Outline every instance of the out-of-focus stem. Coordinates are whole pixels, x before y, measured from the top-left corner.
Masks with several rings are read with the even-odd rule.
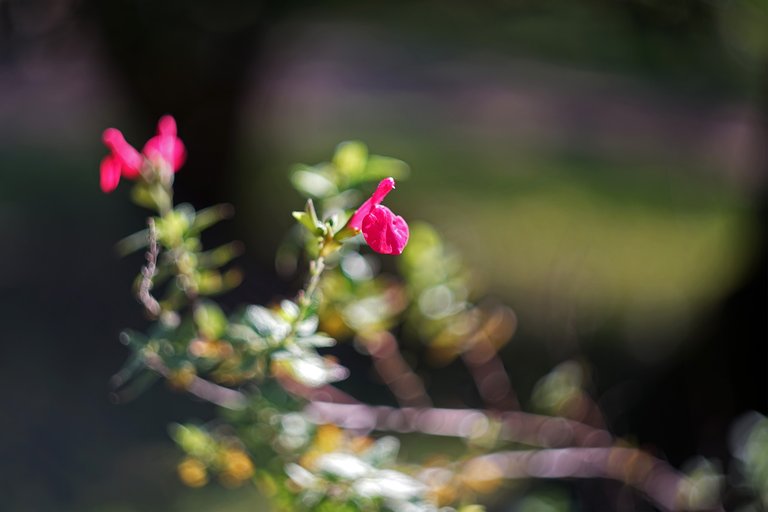
[[[148,218],[148,249],[146,253],[147,264],[141,270],[141,279],[137,295],[138,299],[144,306],[148,314],[153,317],[158,317],[162,310],[158,301],[152,296],[151,291],[153,284],[153,280],[156,274],[157,266],[157,260],[159,252],[157,241],[157,231],[153,217]]]
[[[484,403],[489,407],[500,410],[517,410],[521,408],[516,395],[513,390],[510,379],[494,346],[482,337],[478,336],[469,349],[462,353],[462,359],[470,373],[480,396]]]
[[[375,430],[401,432],[416,432],[433,435],[464,437],[479,437],[491,430],[491,421],[497,421],[502,426],[497,436],[501,439],[535,446],[566,447],[537,450],[504,451],[477,457],[463,463],[467,469],[473,464],[486,465],[483,474],[510,479],[531,478],[605,478],[620,481],[641,491],[653,502],[664,510],[672,511],[693,510],[687,497],[691,490],[690,480],[665,462],[638,449],[610,446],[615,442],[609,433],[571,420],[520,412],[508,412],[500,415],[472,409],[398,408],[351,403],[336,403],[313,401],[304,410],[315,423],[332,423],[347,429],[368,432]],[[229,409],[243,409],[247,403],[247,397],[239,391],[224,387],[194,376],[185,389],[195,396]],[[291,380],[282,384],[290,391],[308,398],[327,395],[347,402],[354,399],[330,386],[313,390]],[[157,358],[150,357],[145,360],[148,367],[166,377],[171,377],[171,371]],[[722,512],[722,506],[717,504],[705,509]],[[489,464],[494,470],[486,471]]]
[[[432,402],[427,393],[422,380],[411,368],[402,355],[396,338],[389,331],[383,331],[365,337],[365,346],[371,356],[374,368],[383,381],[392,392],[400,406],[411,407],[431,407]]]
[[[280,375],[277,378],[281,386],[287,391],[293,395],[301,397],[309,401],[314,401],[349,404],[357,404],[359,403],[355,398],[341,390],[329,384],[317,387],[311,387],[303,384],[287,375]]]
[[[186,391],[204,400],[225,408],[235,410],[243,409],[247,404],[248,400],[246,395],[239,391],[224,387],[201,378],[197,376],[193,376],[190,381],[185,387]],[[173,372],[158,358],[160,357],[144,357],[144,362],[146,366],[166,378],[172,378]]]
[[[309,277],[305,288],[298,293],[297,298],[297,303],[299,307],[299,312],[295,320],[292,322],[291,329],[286,339],[290,339],[294,336],[299,325],[306,317],[312,304],[313,297],[316,292],[322,274],[325,268],[324,256],[319,256],[310,262],[309,267]]]
[[[372,406],[360,403],[350,404],[313,401],[304,408],[309,417],[317,423],[332,423],[344,428],[365,433],[373,431],[389,431],[403,433],[422,433],[431,435],[470,438],[492,435],[501,440],[542,447],[581,446],[609,446],[614,442],[611,433],[571,420],[516,411],[501,413],[472,409],[414,408],[397,408],[385,406]]]
[[[718,503],[698,503],[690,499],[692,484],[689,478],[673,468],[669,464],[638,449],[619,447],[572,447],[556,449],[509,451],[494,453],[473,458],[464,463],[465,470],[471,473],[473,467],[482,469],[482,474],[509,479],[534,478],[603,478],[619,481],[642,492],[654,503],[663,510],[670,511],[697,510],[722,511],[722,505]]]
[[[499,337],[507,339],[513,335],[517,321],[513,311],[506,307],[498,306],[493,309],[478,327],[467,343],[468,347],[461,355],[462,359],[473,379],[479,394],[485,405],[491,408],[501,410],[520,410],[520,405],[502,361],[498,354],[497,347],[492,340]],[[505,333],[500,335],[499,330]]]
[[[325,261],[323,256],[318,256],[317,259],[311,261],[309,267],[309,280],[303,292],[301,292],[299,299],[300,307],[304,310],[305,314],[311,304],[314,293],[315,293],[320,280],[321,275],[325,268]]]

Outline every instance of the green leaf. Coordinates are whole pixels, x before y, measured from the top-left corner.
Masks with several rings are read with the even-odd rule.
[[[315,170],[310,170],[313,168],[304,168],[299,170],[294,171],[291,176],[291,181],[294,186],[300,193],[306,197],[325,198],[337,194],[338,190],[337,186],[326,176]]]
[[[217,340],[223,335],[227,328],[228,323],[226,317],[220,308],[214,303],[210,301],[203,301],[194,309],[194,320],[200,333],[208,340]]]
[[[132,188],[130,193],[132,201],[138,205],[153,210],[157,208],[157,204],[150,190],[150,185],[142,182],[139,182]]]
[[[215,455],[217,451],[216,441],[205,431],[197,426],[176,424],[169,428],[171,436],[181,449],[188,454],[199,458],[205,461],[210,461]]]
[[[232,205],[228,204],[219,204],[201,210],[197,212],[192,223],[190,231],[195,233],[199,233],[211,226],[221,221],[232,217],[234,213],[234,209]]]
[[[239,242],[231,242],[214,249],[198,254],[198,268],[217,268],[225,265],[238,256],[242,254],[243,250],[243,245]]]
[[[344,227],[334,235],[334,239],[339,242],[343,241],[356,236],[361,232],[359,231],[348,227]]]
[[[138,350],[142,348],[147,344],[148,340],[147,336],[141,333],[131,330],[125,330],[120,333],[120,342],[134,350]]]
[[[409,166],[403,161],[394,158],[376,155],[372,155],[368,160],[365,170],[360,175],[360,181],[370,181],[379,180],[388,177],[392,177],[396,179],[402,179],[407,177],[410,172]]]
[[[307,228],[310,232],[314,234],[317,228],[314,224],[309,214],[303,211],[293,211],[292,216],[302,225]]]
[[[361,458],[370,464],[376,467],[381,467],[394,464],[400,448],[400,443],[397,438],[390,436],[386,436],[379,439],[363,454]]]
[[[181,244],[186,233],[190,225],[190,220],[185,210],[174,210],[169,212],[158,220],[156,223],[159,241],[166,247],[173,247]]]
[[[291,330],[290,324],[274,312],[261,306],[253,306],[247,307],[245,318],[256,331],[261,335],[265,337],[271,337],[278,340],[283,340]]]
[[[368,149],[366,145],[359,141],[346,141],[337,146],[332,162],[339,172],[348,178],[354,178],[359,175],[365,170],[368,159]]]
[[[335,346],[337,342],[334,338],[321,334],[316,334],[303,337],[297,337],[295,342],[299,345],[303,347],[328,347]]]
[[[122,257],[126,256],[136,251],[147,247],[149,242],[148,237],[148,230],[144,229],[135,233],[131,234],[117,242],[116,247],[118,254]]]
[[[305,210],[302,212],[296,211],[292,212],[292,216],[311,232],[314,236],[323,236],[326,234],[327,228],[319,219],[315,210],[312,199],[308,199],[305,206]]]

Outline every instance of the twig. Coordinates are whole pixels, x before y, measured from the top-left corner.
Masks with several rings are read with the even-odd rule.
[[[513,312],[505,307],[498,307],[484,321],[477,330],[475,335],[468,342],[469,348],[461,354],[462,360],[471,374],[481,398],[486,405],[494,409],[503,410],[520,410],[520,405],[502,361],[492,341],[493,335],[500,325],[506,324],[511,325],[510,332],[505,338],[512,337],[516,323],[516,318]]]
[[[292,394],[303,398],[311,402],[317,401],[325,403],[359,404],[357,400],[350,395],[339,389],[329,384],[314,388],[303,384],[291,378],[287,375],[281,375],[276,377],[281,386],[287,391]]]
[[[243,393],[214,383],[201,378],[197,376],[193,376],[190,381],[185,387],[186,390],[199,398],[228,409],[241,410],[245,408],[248,402],[247,396]],[[145,365],[151,369],[166,378],[173,378],[173,372],[156,356],[144,358]]]
[[[531,478],[605,478],[620,481],[639,490],[663,510],[678,511],[691,509],[688,497],[691,484],[688,478],[663,461],[637,449],[612,447],[613,439],[608,432],[590,427],[576,421],[521,412],[509,412],[494,416],[489,413],[474,409],[399,408],[366,405],[361,403],[336,403],[313,401],[304,409],[310,419],[317,423],[332,423],[347,429],[368,432],[374,430],[423,433],[433,435],[463,437],[483,436],[490,428],[490,421],[496,419],[501,425],[499,439],[537,446],[571,446],[566,448],[499,452],[474,458],[464,463],[466,468],[473,464],[491,464],[496,470],[486,474],[501,476],[508,479]],[[224,387],[195,376],[185,388],[192,394],[222,407],[239,410],[246,406],[248,397],[242,392]],[[157,356],[144,359],[147,366],[167,378],[173,375]],[[335,390],[332,394],[344,400],[355,400],[332,386],[326,386],[330,389],[317,389],[318,395]],[[287,390],[300,394],[307,393],[307,388],[294,382],[286,385]],[[722,506],[717,504],[707,509],[722,512]]]
[[[153,284],[153,280],[156,274],[157,266],[157,260],[159,252],[157,241],[157,231],[153,217],[148,218],[148,249],[145,256],[147,261],[146,265],[142,267],[141,272],[142,277],[137,294],[138,299],[143,305],[148,313],[153,317],[157,317],[161,314],[162,309],[158,301],[152,296],[151,291]]]
[[[372,406],[360,403],[351,404],[314,401],[306,406],[305,411],[311,420],[317,423],[332,423],[344,428],[365,433],[373,431],[392,431],[402,433],[422,433],[432,435],[468,438],[494,434],[494,421],[500,428],[496,434],[500,440],[510,441],[534,446],[551,447],[576,446],[610,446],[614,439],[608,431],[593,428],[573,420],[515,411],[500,414],[474,409],[412,408],[396,408],[385,406]]]
[[[484,339],[477,339],[468,350],[462,353],[462,359],[471,375],[482,400],[487,406],[500,410],[520,410],[520,404],[511,386],[511,382],[500,358],[491,343]]]
[[[388,330],[366,337],[364,344],[372,359],[374,368],[383,381],[392,392],[400,406],[413,407],[432,407],[432,402],[427,393],[422,380],[411,368],[400,351],[396,338]]]
[[[479,468],[478,474],[509,479],[534,478],[603,478],[619,481],[643,492],[651,501],[664,510],[670,511],[693,510],[710,510],[723,511],[720,503],[695,503],[690,494],[692,484],[689,478],[666,463],[638,449],[618,447],[598,447],[582,448],[570,448],[498,452],[470,459],[464,466],[466,472],[472,473],[472,467]]]
[[[592,428],[577,421],[522,412],[509,412],[501,414],[474,409],[400,408],[367,405],[359,402],[349,395],[330,385],[315,389],[304,386],[292,380],[281,379],[281,384],[291,393],[312,401],[304,408],[310,419],[317,423],[331,423],[347,429],[368,432],[375,431],[416,432],[433,435],[469,438],[491,433],[491,422],[496,421],[501,427],[498,433],[498,439],[536,446],[552,447],[563,446],[610,446],[614,438],[606,431]],[[195,396],[225,408],[242,410],[249,398],[243,393],[205,380],[195,375],[186,389]],[[173,377],[172,371],[157,357],[145,357],[145,365],[167,378]],[[323,401],[327,396],[340,403]]]

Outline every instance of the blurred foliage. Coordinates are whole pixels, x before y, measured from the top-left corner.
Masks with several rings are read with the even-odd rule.
[[[205,286],[204,272],[218,272],[236,256],[235,245],[227,244],[213,251],[203,252],[199,233],[223,218],[229,209],[220,207],[197,212],[188,205],[172,206],[172,181],[162,175],[163,166],[143,167],[137,188],[160,184],[150,196],[132,196],[140,204],[158,211],[148,222],[148,229],[126,238],[120,245],[123,251],[146,248],[146,264],[137,278],[136,294],[154,323],[145,334],[126,330],[121,337],[134,354],[113,381],[118,386],[142,388],[155,374],[166,378],[171,386],[223,407],[219,418],[203,424],[181,424],[171,427],[171,435],[186,455],[176,466],[180,481],[192,488],[204,487],[214,478],[229,489],[252,482],[277,510],[424,511],[481,511],[479,501],[502,490],[505,479],[603,475],[642,489],[662,507],[670,506],[661,479],[674,486],[675,506],[686,511],[718,508],[724,482],[719,464],[700,458],[690,464],[686,474],[678,473],[645,453],[628,449],[604,430],[604,418],[589,393],[588,365],[570,360],[557,366],[534,387],[531,402],[544,416],[524,416],[527,421],[542,422],[530,438],[492,414],[468,410],[449,434],[461,438],[462,445],[453,456],[432,454],[429,459],[409,463],[398,456],[401,442],[395,437],[369,437],[375,423],[362,432],[319,420],[309,412],[312,405],[333,405],[316,396],[336,397],[357,407],[368,407],[328,384],[346,378],[349,372],[334,357],[318,351],[335,345],[337,339],[354,339],[356,348],[372,357],[374,368],[402,407],[421,399],[422,409],[401,409],[434,414],[426,389],[400,352],[392,332],[406,333],[423,344],[432,362],[445,365],[460,355],[473,377],[480,396],[488,407],[519,407],[497,352],[515,332],[516,316],[506,307],[485,302],[475,305],[471,274],[434,228],[421,222],[413,225],[410,244],[399,260],[399,276],[388,273],[382,259],[366,250],[359,228],[352,227],[350,207],[361,203],[360,189],[388,174],[406,175],[407,166],[399,160],[371,155],[361,142],[340,143],[330,162],[293,168],[292,183],[306,199],[305,210],[292,212],[296,224],[278,252],[277,267],[291,273],[303,262],[309,269],[307,282],[294,300],[284,300],[270,306],[247,305],[228,315],[212,298],[226,288]],[[517,452],[515,444],[552,447],[546,427],[548,420],[559,420],[571,434],[575,427],[610,440],[610,445],[595,445],[609,455],[604,467],[594,460],[585,466],[539,468],[532,462],[537,453],[549,456],[546,449]],[[541,493],[505,488],[522,510],[570,510],[570,501],[554,487]],[[739,453],[751,485],[760,480],[759,429],[753,427]],[[426,420],[414,430],[445,435],[443,419],[433,425]],[[629,468],[616,474],[612,457],[629,457]],[[163,299],[154,300],[157,285],[165,285]],[[494,452],[506,444],[501,440],[512,441],[513,451]],[[367,409],[356,414],[380,414]],[[348,418],[334,419],[342,426]]]
[[[656,331],[673,330],[658,339],[677,338],[677,326],[708,317],[749,265],[757,234],[749,195],[714,177],[731,171],[685,154],[678,160],[659,159],[650,150],[639,158],[611,159],[593,148],[570,154],[534,141],[529,148],[507,147],[514,136],[503,133],[481,140],[451,131],[452,110],[428,118],[405,99],[424,100],[402,84],[423,80],[407,64],[387,62],[387,52],[360,44],[357,50],[376,65],[374,111],[358,91],[339,90],[345,104],[328,118],[313,119],[311,111],[298,114],[278,102],[279,121],[248,113],[273,139],[258,166],[281,169],[299,153],[311,161],[332,142],[354,133],[390,151],[393,147],[420,170],[394,200],[406,210],[431,219],[464,254],[464,264],[475,270],[468,284],[470,301],[488,289],[510,301],[535,333],[532,344],[575,314],[588,342],[592,327],[622,317],[626,336],[651,331],[643,342],[653,343]],[[488,62],[463,72],[474,82],[494,83],[509,58],[548,62],[589,72],[616,73],[656,87],[654,103],[692,102],[698,106],[764,98],[766,4],[760,0],[717,2],[659,2],[642,0],[619,3],[496,2],[480,7],[461,2],[376,6],[338,2],[323,8],[298,4],[268,7],[272,47],[265,47],[267,58],[291,60],[279,51],[294,39],[289,27],[297,20],[338,23],[380,39],[401,41],[415,65]],[[1,55],[23,72],[22,89],[32,91],[47,79],[54,85],[49,92],[35,93],[32,102],[7,91],[2,155],[3,179],[0,230],[7,242],[2,283],[7,286],[8,339],[25,339],[18,357],[9,357],[8,387],[30,374],[16,368],[18,361],[35,361],[37,374],[45,374],[62,396],[79,393],[63,363],[84,364],[83,354],[60,342],[62,335],[81,340],[99,337],[82,326],[91,326],[91,311],[78,311],[66,298],[52,306],[47,329],[23,309],[26,296],[36,304],[41,297],[63,297],[56,290],[79,289],[100,297],[118,274],[96,261],[88,271],[62,272],[50,265],[50,247],[77,244],[77,256],[57,256],[58,266],[80,270],[83,254],[97,252],[108,227],[128,224],[126,210],[81,191],[92,189],[92,145],[81,142],[115,110],[114,100],[87,91],[85,101],[73,101],[68,79],[97,73],[69,60],[62,27],[92,35],[63,15],[82,4],[61,2],[56,9],[40,9],[38,2],[5,2],[2,14],[6,42]],[[175,2],[159,10],[132,1],[114,4],[109,38],[139,65],[119,75],[120,90],[136,97],[131,84],[142,80],[152,92],[162,85],[166,94],[138,93],[138,97],[166,110],[169,97],[187,101],[187,109],[210,112],[211,82],[229,83],[233,61],[211,51],[211,42],[258,19],[264,6],[250,3],[220,9],[211,4]],[[243,385],[259,367],[250,356],[223,364],[245,345],[265,343],[242,310],[233,313],[205,298],[183,323],[183,337],[158,329],[150,346],[174,372],[173,385],[183,388],[196,373],[211,371],[211,379],[230,386]],[[392,328],[404,312],[419,314],[419,308],[406,309],[408,287],[384,271],[373,256],[349,251],[325,275],[318,313],[323,342]],[[106,448],[81,446],[83,434],[101,440],[100,417],[79,403],[67,406],[67,416],[89,424],[66,439],[63,426],[41,440],[33,430],[11,420],[9,437],[29,441],[17,479],[34,482],[59,470],[67,484],[25,483],[29,500],[36,494],[76,493],[49,499],[77,500],[77,492],[112,498],[93,477],[75,491],[67,486],[102,467],[89,457],[102,457]],[[290,221],[283,211],[289,194],[268,175],[255,178],[264,201],[254,201],[253,172],[236,187],[244,195],[250,250],[271,251],[270,229],[280,230]],[[229,289],[241,279],[227,264],[242,250],[236,243],[209,252],[188,244],[178,260],[204,294]],[[178,510],[243,510],[263,507],[248,486],[226,493],[214,486],[179,495]],[[577,382],[556,369],[541,381],[540,410],[554,411],[563,397],[576,397]],[[556,486],[523,499],[527,507],[565,509],[568,493]],[[49,392],[29,385],[18,400],[42,411],[33,422],[50,423]],[[164,227],[163,243],[178,241],[195,210],[183,207]],[[136,358],[128,368],[139,373],[126,391],[137,391],[155,381]],[[183,301],[175,278],[169,278],[161,296],[167,308]],[[102,332],[125,303],[104,300],[105,314],[95,322]],[[156,54],[157,65],[126,38],[133,33]],[[759,457],[748,457],[750,479],[759,489]],[[57,110],[67,126],[58,133],[46,124]],[[147,458],[158,475],[169,472],[167,465],[155,462],[156,447]],[[44,467],[25,476],[23,465],[37,456]],[[50,50],[68,71],[45,68]],[[429,95],[440,92],[440,77],[427,76]],[[35,348],[52,341],[48,364]],[[285,313],[278,304],[264,308],[283,322]],[[132,462],[110,457],[111,472]],[[138,346],[148,341],[131,332],[124,339]],[[28,232],[47,232],[39,241],[26,241]],[[163,272],[174,272],[176,263],[164,259]],[[237,107],[242,112],[242,97],[226,94]],[[354,69],[354,80],[365,81],[365,70]],[[127,469],[141,481],[149,471]],[[201,58],[219,62],[218,68],[204,67]],[[40,290],[19,287],[26,278]],[[130,115],[147,107],[131,103]],[[432,298],[446,298],[439,284]],[[183,73],[186,66],[195,69],[194,79]],[[453,299],[464,297],[448,283]],[[292,271],[297,269],[302,256],[294,255]],[[308,368],[325,371],[325,364],[309,364]],[[281,133],[290,133],[291,142],[280,142]],[[240,37],[236,46],[246,48],[250,42]],[[203,116],[207,137],[213,124]],[[196,28],[181,31],[175,22]],[[146,230],[133,239],[146,241]],[[100,386],[92,399],[103,399]],[[255,153],[248,139],[248,159]],[[151,407],[141,414],[158,416]],[[328,98],[311,96],[320,105]],[[209,173],[219,182],[223,173]]]

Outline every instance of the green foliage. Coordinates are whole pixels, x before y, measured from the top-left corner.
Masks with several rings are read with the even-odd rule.
[[[346,226],[365,189],[386,176],[404,177],[409,168],[399,160],[370,154],[361,142],[340,143],[330,162],[295,168],[290,178],[298,192],[306,198],[304,210],[292,212],[297,225],[277,255],[284,268],[297,268],[301,261],[308,263],[307,282],[294,299],[268,305],[245,305],[230,314],[212,297],[240,283],[240,273],[230,265],[242,250],[235,242],[205,251],[200,236],[206,229],[232,214],[227,205],[197,211],[187,203],[173,207],[172,178],[139,180],[132,197],[138,204],[155,210],[146,227],[118,244],[122,254],[146,248],[146,262],[135,282],[136,295],[152,322],[145,332],[125,330],[120,337],[133,354],[113,381],[116,387],[145,386],[161,375],[173,386],[221,406],[219,418],[206,424],[172,425],[170,434],[185,455],[178,465],[179,478],[189,487],[202,487],[214,477],[227,489],[253,483],[277,510],[428,512],[482,512],[479,495],[496,491],[505,477],[541,476],[528,460],[547,449],[533,450],[523,459],[496,459],[493,452],[505,441],[547,447],[555,439],[545,431],[552,425],[566,425],[565,437],[576,439],[575,431],[591,430],[593,440],[611,439],[610,433],[585,425],[570,427],[583,418],[569,418],[574,406],[588,404],[585,367],[573,362],[563,363],[538,382],[531,401],[543,413],[564,418],[560,422],[518,411],[519,425],[492,411],[429,409],[429,397],[418,396],[420,409],[394,409],[399,415],[359,403],[330,384],[347,377],[348,370],[320,350],[352,338],[371,355],[377,372],[399,402],[427,392],[400,351],[393,332],[402,332],[423,343],[432,362],[444,365],[459,355],[472,374],[482,398],[497,408],[503,406],[495,391],[511,392],[496,352],[513,334],[517,318],[507,307],[486,302],[474,304],[471,278],[461,259],[429,224],[413,223],[410,244],[397,262],[398,276],[384,273],[381,258],[364,250],[357,230]],[[457,453],[422,465],[406,464],[399,455],[400,441],[394,437],[369,437],[374,428],[458,436],[464,441]],[[721,479],[717,465],[702,461],[677,483],[680,502],[692,509],[710,508],[718,504]],[[740,455],[751,483],[759,487],[765,479],[763,459],[764,423],[750,431]],[[523,496],[519,510],[569,510],[568,503],[559,493]],[[334,417],[327,425],[311,406],[331,406],[335,396],[353,405],[354,416]],[[643,463],[638,472],[662,463],[638,451],[632,455]],[[638,485],[630,471],[612,478]],[[366,426],[340,428],[352,420]],[[456,419],[434,419],[452,413]],[[485,377],[494,378],[489,389]]]

